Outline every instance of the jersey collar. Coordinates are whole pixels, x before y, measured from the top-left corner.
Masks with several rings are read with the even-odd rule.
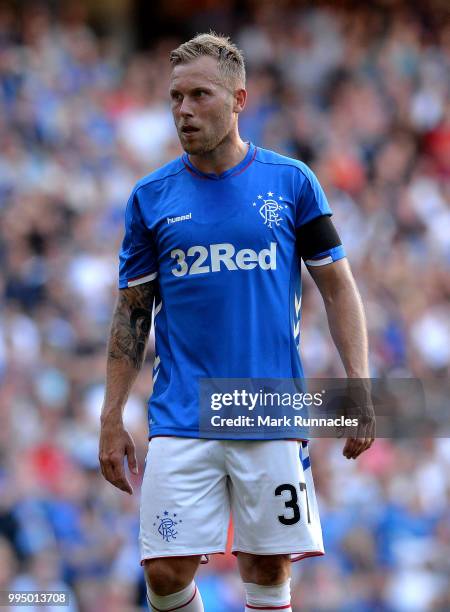
[[[187,153],[184,153],[182,157],[183,163],[190,172],[202,178],[216,180],[220,180],[228,177],[237,175],[246,170],[249,165],[253,162],[256,154],[256,146],[249,142],[248,150],[244,158],[240,163],[218,175],[214,173],[206,173],[201,171],[192,164]]]

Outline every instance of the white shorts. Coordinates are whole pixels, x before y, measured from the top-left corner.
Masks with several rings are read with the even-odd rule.
[[[175,437],[155,437],[150,441],[141,493],[140,534],[141,563],[146,559],[170,556],[202,555],[225,552],[231,511],[234,529],[233,553],[244,552],[261,555],[291,554],[293,560],[324,554],[321,528],[310,465],[307,444],[291,440],[247,441],[212,440]]]

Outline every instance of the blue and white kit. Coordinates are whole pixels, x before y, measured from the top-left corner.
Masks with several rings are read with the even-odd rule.
[[[323,554],[322,536],[306,442],[289,439],[270,439],[247,441],[230,432],[229,439],[209,440],[199,433],[199,378],[303,378],[303,371],[299,353],[301,306],[301,267],[297,249],[298,229],[315,219],[332,213],[315,175],[303,163],[251,145],[241,163],[220,175],[201,173],[185,154],[139,181],[131,194],[126,211],[126,232],[120,255],[120,289],[155,280],[156,291],[155,314],[156,355],[153,372],[154,389],[148,406],[150,442],[142,487],[140,521],[141,559],[225,552],[229,514],[233,515],[234,531],[233,551],[265,555],[290,554],[294,560]],[[341,245],[307,256],[306,266],[328,265],[346,256]]]

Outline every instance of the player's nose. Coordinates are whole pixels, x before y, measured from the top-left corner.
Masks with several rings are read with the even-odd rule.
[[[189,102],[185,97],[183,100],[179,109],[179,113],[181,117],[193,117],[193,112]]]

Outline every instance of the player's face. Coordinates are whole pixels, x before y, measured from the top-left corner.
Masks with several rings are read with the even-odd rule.
[[[234,93],[223,80],[218,70],[218,63],[213,57],[204,56],[198,58],[187,64],[179,65],[173,69],[170,87],[170,94],[172,105],[172,111],[179,138],[183,149],[188,153],[194,155],[200,155],[211,152],[228,137],[236,121],[235,98]]]

